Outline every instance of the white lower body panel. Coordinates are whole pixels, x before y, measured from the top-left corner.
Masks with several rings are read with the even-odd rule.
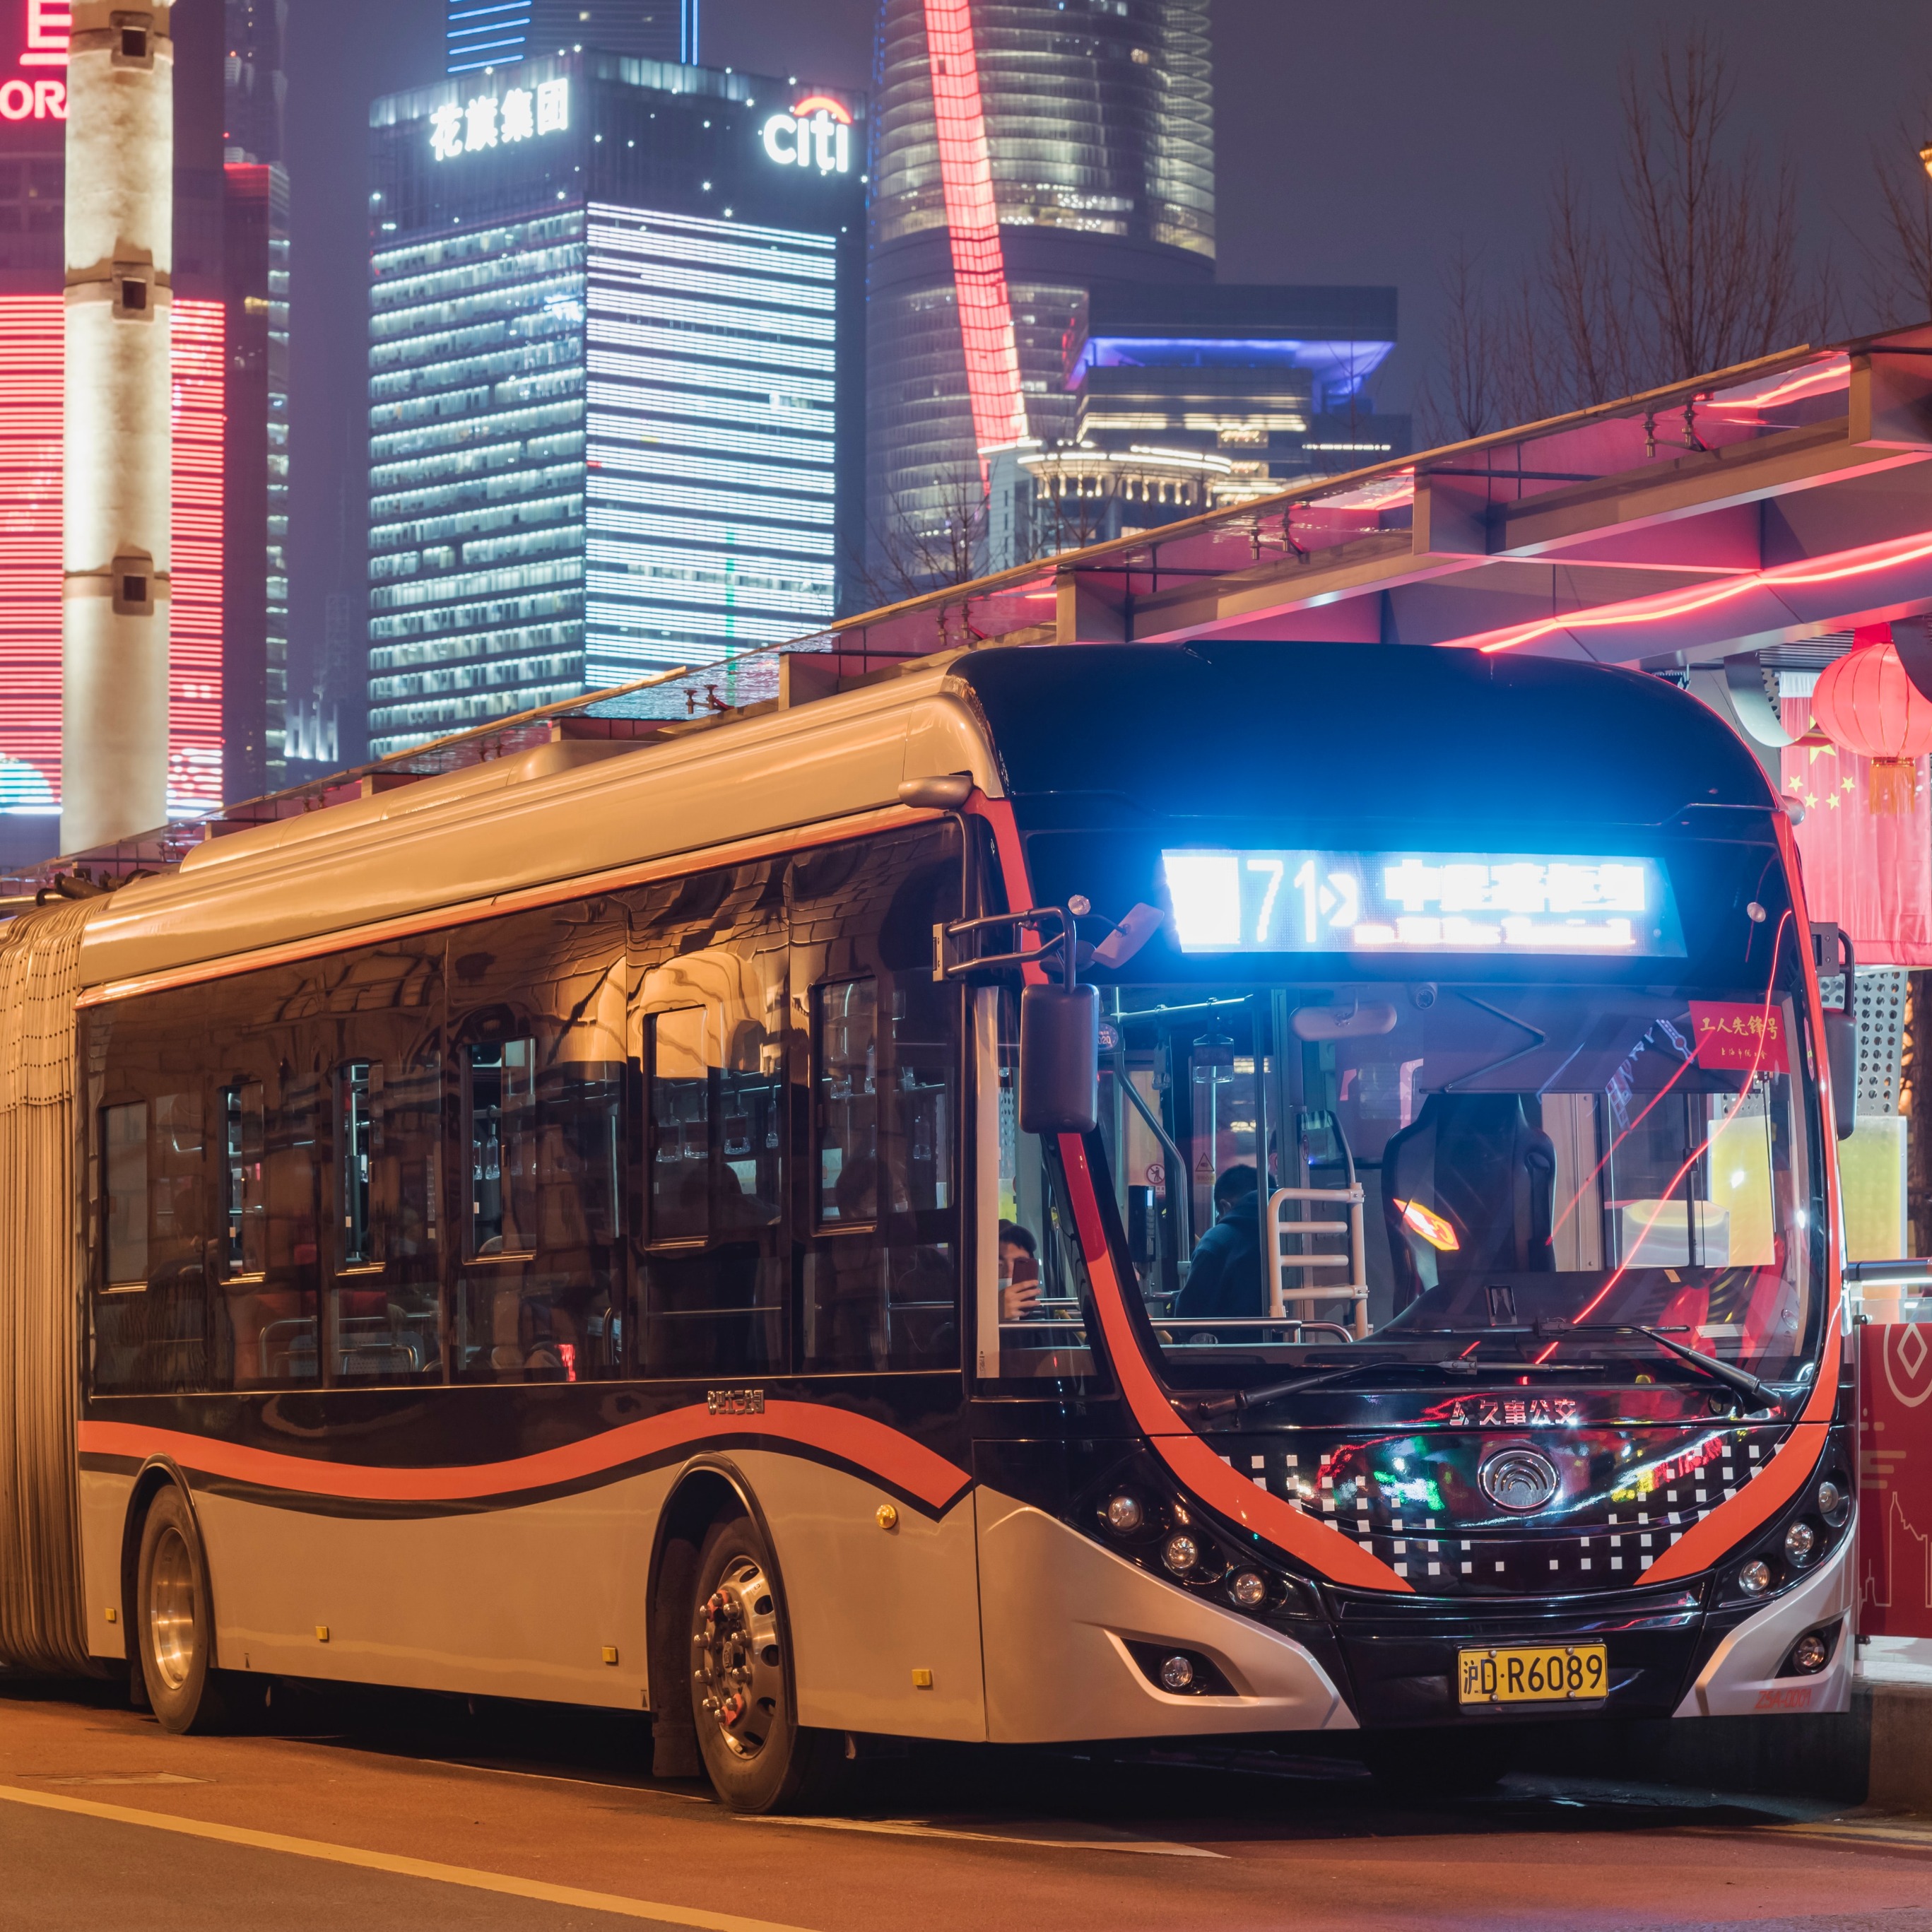
[[[988,1736],[997,1742],[1064,1742],[1157,1736],[1184,1736],[1358,1727],[1337,1688],[1308,1649],[1268,1627],[1211,1604],[1143,1570],[1036,1509],[982,1488],[976,1491]],[[1133,1641],[1167,1645],[1208,1656],[1236,1691],[1228,1696],[1168,1694],[1149,1680],[1126,1647]]]
[[[1846,1534],[1830,1559],[1798,1584],[1738,1624],[1723,1640],[1674,1713],[1678,1718],[1790,1713],[1835,1714],[1850,1709],[1854,1646],[1849,1622],[1854,1603],[1856,1536]],[[1837,1626],[1832,1659],[1823,1671],[1810,1676],[1776,1676],[1792,1645],[1808,1630]]]

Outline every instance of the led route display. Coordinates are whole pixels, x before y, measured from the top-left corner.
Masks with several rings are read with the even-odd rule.
[[[1520,854],[1172,850],[1162,853],[1163,865],[1179,946],[1184,953],[1508,951],[1678,957],[1684,952],[1677,910],[1665,871],[1653,859]]]

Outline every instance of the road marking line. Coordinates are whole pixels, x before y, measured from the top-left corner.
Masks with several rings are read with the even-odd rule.
[[[461,1760],[444,1760],[411,1758],[411,1762],[432,1764],[472,1772],[629,1792],[704,1806],[716,1806],[716,1799],[692,1792],[666,1790],[651,1782],[630,1783],[580,1778]]]
[[[802,1932],[801,1929],[750,1917],[707,1912],[373,1850],[1,1785],[0,1802],[118,1823],[135,1825],[202,1839],[618,1916],[697,1929],[697,1932]]]
[[[1228,1856],[1199,1847],[1166,1841],[1124,1840],[1062,1840],[948,1828],[910,1820],[860,1820],[797,1816],[733,1814],[741,1822],[888,1835],[898,1835],[1008,1844],[1026,1848],[1091,1851],[1224,1860]]]
[[[1868,1845],[1932,1852],[1932,1830],[1906,1826],[1886,1826],[1822,1821],[1778,1825],[1724,1826],[1690,1826],[1675,1828],[1685,1834],[1814,1840],[1845,1846]]]

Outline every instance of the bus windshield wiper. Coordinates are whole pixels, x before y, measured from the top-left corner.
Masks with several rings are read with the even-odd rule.
[[[1780,1416],[1784,1413],[1784,1400],[1761,1380],[1737,1366],[1674,1340],[1658,1330],[1639,1325],[1636,1330],[1676,1357],[1697,1368]]]
[[[1582,1334],[1640,1334],[1708,1376],[1780,1415],[1784,1412],[1784,1400],[1762,1381],[1740,1367],[1676,1340],[1661,1330],[1642,1324],[1567,1324],[1551,1323],[1545,1330],[1555,1341]]]
[[[1255,1408],[1371,1370],[1432,1370],[1456,1378],[1474,1378],[1486,1369],[1508,1374],[1582,1375],[1601,1373],[1605,1366],[1600,1363],[1544,1364],[1514,1361],[1504,1364],[1479,1361],[1471,1355],[1413,1360],[1400,1358],[1365,1359],[1194,1404],[1194,1414],[1202,1420],[1211,1419]]]

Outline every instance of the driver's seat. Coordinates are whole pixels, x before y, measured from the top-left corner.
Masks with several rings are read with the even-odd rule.
[[[1556,1169],[1555,1144],[1540,1126],[1540,1105],[1530,1099],[1540,1118],[1532,1122],[1520,1094],[1429,1094],[1414,1122],[1389,1138],[1382,1161],[1383,1204],[1394,1274],[1395,1305],[1398,1312],[1438,1282],[1445,1266],[1450,1273],[1546,1271],[1554,1267],[1552,1235]],[[1404,1208],[1412,1202],[1418,1211],[1405,1217]]]

